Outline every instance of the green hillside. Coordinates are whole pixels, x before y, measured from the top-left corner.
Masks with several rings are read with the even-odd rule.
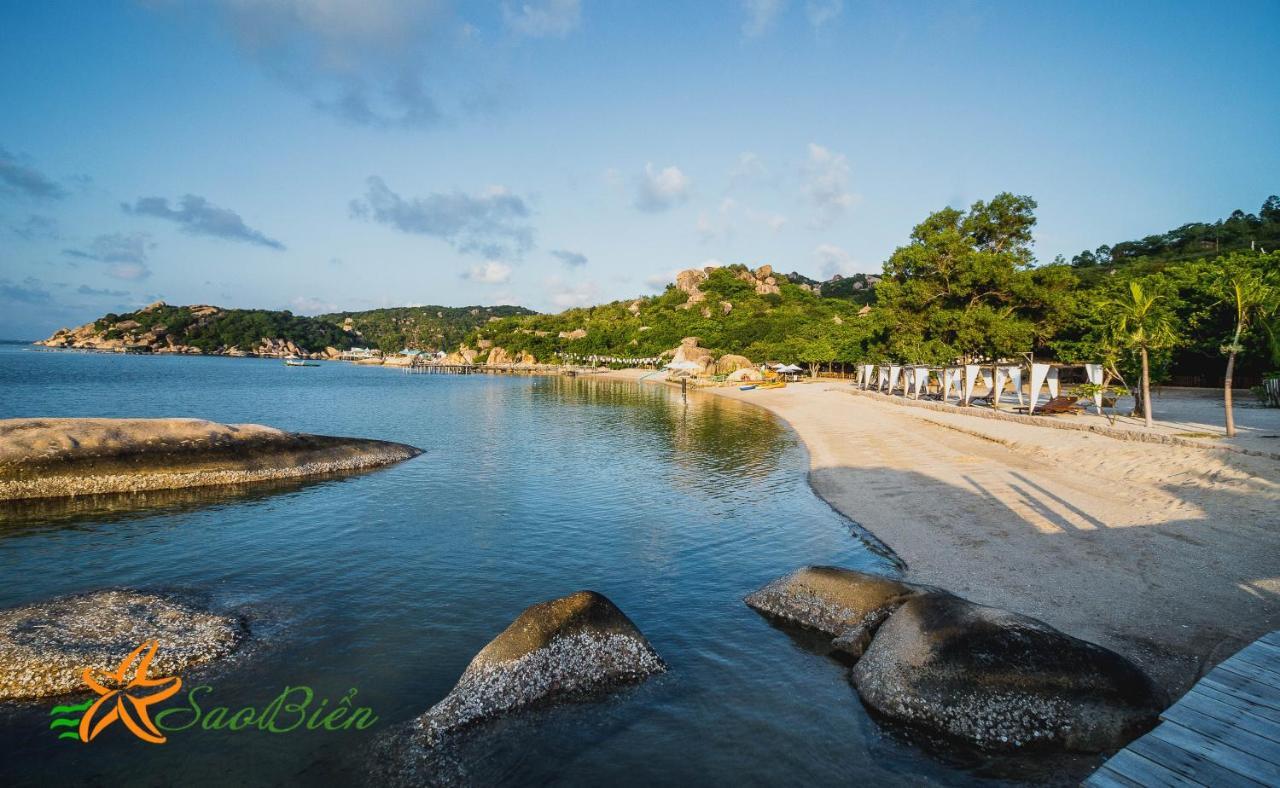
[[[389,352],[394,352],[406,348],[433,350],[455,348],[467,334],[495,319],[536,314],[531,310],[517,306],[479,306],[453,307],[429,306],[386,308],[355,312],[342,312],[319,315],[314,319],[342,327],[350,326],[353,341]]]

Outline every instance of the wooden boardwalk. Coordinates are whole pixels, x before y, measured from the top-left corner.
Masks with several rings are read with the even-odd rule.
[[[1161,715],[1162,724],[1115,755],[1083,783],[1087,786],[1105,787],[1122,786],[1280,786],[1280,629],[1252,643],[1210,671],[1185,695]]]

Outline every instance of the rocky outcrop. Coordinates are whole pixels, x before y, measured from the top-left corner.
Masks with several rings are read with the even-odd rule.
[[[150,640],[160,644],[150,665],[150,676],[170,676],[230,654],[248,634],[240,618],[214,614],[171,596],[121,589],[111,589],[63,597],[0,611],[0,700],[31,699],[87,690],[82,677],[86,667],[112,673],[132,651]]]
[[[195,419],[0,419],[0,500],[43,498],[248,483],[272,479],[295,478],[378,467],[418,456],[421,450],[402,444],[373,440],[292,433],[254,424],[230,425]]]
[[[727,379],[728,382],[736,382],[759,381],[763,380],[763,374],[758,370],[754,368],[742,368],[728,374]]]
[[[700,285],[707,280],[709,269],[688,269],[677,273],[675,284],[676,289],[687,295],[687,301],[679,307],[683,309],[688,309],[706,299],[706,294],[700,289]]]
[[[730,314],[733,308],[733,304],[729,301],[721,301],[720,304],[721,311],[724,316]]]
[[[757,294],[763,295],[781,293],[778,284],[778,279],[769,265],[763,265],[753,271],[745,268],[737,272],[737,277],[742,280],[751,284]]]
[[[1090,753],[1121,746],[1151,726],[1168,701],[1139,668],[1117,653],[1070,636],[1030,617],[976,604],[937,589],[905,583],[878,575],[833,567],[807,567],[774,582],[745,598],[749,606],[770,616],[832,636],[832,647],[859,658],[852,670],[852,680],[864,702],[880,714],[988,749],[1012,749],[1035,745]]]
[[[687,337],[682,340],[680,345],[669,352],[672,357],[672,363],[691,362],[699,364],[704,371],[713,368],[714,358],[710,351],[699,346],[699,337]]]
[[[512,359],[503,347],[494,347],[490,350],[486,361],[486,365],[491,366],[504,366],[513,363],[514,359]]]
[[[627,309],[630,314],[634,316],[639,316],[641,309],[641,301],[637,299],[628,305]]]
[[[715,370],[717,374],[728,374],[740,369],[753,367],[752,362],[747,358],[743,356],[730,354],[725,354],[715,361]]]
[[[587,332],[585,328],[581,328],[570,331],[559,331],[558,338],[571,340],[575,340],[587,337]]]
[[[449,354],[443,359],[443,363],[449,365],[470,365],[475,363],[478,351],[462,344],[457,351]]]
[[[606,596],[588,590],[531,606],[474,657],[451,692],[416,721],[427,741],[435,743],[451,733],[522,708],[554,700],[575,698],[598,693],[622,684],[635,682],[666,669],[662,660],[631,621]]]
[[[922,587],[901,582],[881,575],[828,566],[809,566],[776,580],[745,598],[745,602],[756,610],[795,625],[819,631],[833,638],[833,647],[856,656],[860,655],[878,626],[906,600],[927,590]]]
[[[1152,726],[1168,700],[1135,665],[1114,652],[1070,636],[1030,617],[976,604],[948,594],[936,593],[909,598],[882,624],[851,675],[862,700],[881,714],[991,749],[1008,749],[1031,745],[1047,745],[1072,751],[1095,752],[1120,747]]]

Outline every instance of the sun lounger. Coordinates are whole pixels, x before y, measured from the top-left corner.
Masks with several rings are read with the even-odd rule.
[[[1083,412],[1084,408],[1078,405],[1078,397],[1070,396],[1060,396],[1052,399],[1043,405],[1037,407],[1034,411],[1034,415],[1044,415],[1075,414]],[[1030,412],[1028,407],[1017,407],[1016,411],[1024,413]]]

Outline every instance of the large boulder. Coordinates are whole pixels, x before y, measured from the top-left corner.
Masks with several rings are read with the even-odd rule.
[[[699,346],[699,337],[687,337],[682,340],[680,345],[671,351],[672,357],[672,363],[691,362],[699,364],[704,371],[713,368],[714,358],[710,351]]]
[[[708,270],[696,269],[688,269],[677,273],[675,284],[676,289],[687,295],[687,301],[679,307],[686,309],[705,300],[706,296],[699,286],[708,279]]]
[[[231,654],[248,633],[238,617],[218,615],[171,596],[124,589],[109,589],[95,592],[62,597],[0,611],[0,682],[0,700],[30,699],[87,690],[82,677],[87,667],[112,673],[126,656],[148,641],[160,643],[148,672],[154,676],[168,676]]]
[[[715,369],[717,374],[728,374],[737,370],[745,368],[749,368],[753,366],[751,360],[743,356],[730,354],[726,354],[717,359]]]
[[[794,625],[819,631],[833,638],[833,647],[856,656],[860,656],[878,626],[905,601],[930,589],[905,583],[880,575],[830,566],[808,566],[776,580],[745,598],[746,604],[756,610]]]
[[[1168,700],[1136,666],[1118,654],[1063,633],[1036,619],[981,605],[944,593],[911,596],[882,624],[852,672],[853,682],[865,703],[883,715],[992,749],[1010,749],[1030,745],[1046,745],[1074,751],[1095,752],[1120,747],[1152,726]]]
[[[531,606],[474,657],[451,692],[416,721],[429,742],[437,742],[449,733],[539,702],[587,696],[666,670],[663,661],[632,622],[606,597],[593,591],[583,591]]]
[[[489,366],[494,366],[507,365],[513,363],[515,359],[512,358],[504,348],[498,346],[492,348],[489,352],[486,364]]]

